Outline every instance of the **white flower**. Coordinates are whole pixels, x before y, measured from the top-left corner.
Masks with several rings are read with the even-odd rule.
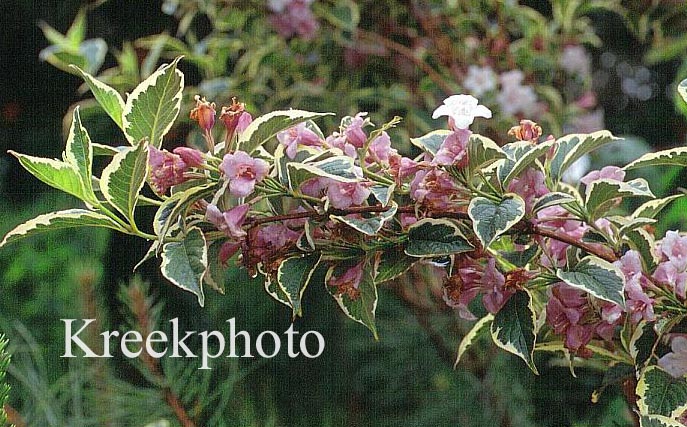
[[[500,74],[499,77],[500,82],[504,89],[516,87],[520,87],[522,82],[524,78],[524,73],[519,70],[514,70],[506,72]]]
[[[577,184],[581,178],[585,176],[590,169],[591,165],[591,161],[590,156],[586,154],[571,164],[569,168],[565,171],[562,178],[564,182],[572,184]]]
[[[472,65],[469,66],[467,75],[463,83],[464,87],[470,91],[475,96],[480,96],[487,92],[494,90],[496,87],[496,76],[492,69],[488,66],[482,67]]]
[[[672,352],[666,354],[658,360],[658,365],[673,376],[677,378],[682,376],[687,375],[687,337],[681,336],[676,336],[672,341],[671,346]]]
[[[444,104],[438,107],[433,113],[432,118],[435,119],[442,116],[447,116],[453,120],[455,128],[462,129],[467,129],[473,122],[475,117],[492,118],[492,112],[486,107],[482,105],[478,105],[478,101],[474,96],[461,94],[459,95],[453,95],[444,100]]]
[[[509,115],[514,115],[518,113],[522,113],[526,116],[531,116],[536,114],[538,109],[536,92],[535,94],[533,87],[513,84],[514,85],[504,85],[501,91],[497,96],[497,101],[502,112]]]
[[[283,13],[288,5],[293,2],[290,0],[268,0],[267,3],[268,7],[272,12],[279,13]]]
[[[590,74],[590,59],[584,47],[580,45],[572,45],[564,48],[559,61],[560,66],[570,75],[579,75],[584,77]]]

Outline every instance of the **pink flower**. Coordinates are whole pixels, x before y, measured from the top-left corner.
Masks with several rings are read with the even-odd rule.
[[[312,197],[319,198],[323,197],[325,191],[329,182],[329,178],[316,177],[318,178],[312,178],[307,180],[300,185],[300,192],[305,195]]]
[[[331,205],[336,209],[345,209],[351,206],[355,206],[360,205],[366,201],[370,194],[369,183],[363,182],[340,182],[332,180],[327,187],[327,196]]]
[[[235,134],[243,132],[252,121],[252,117],[249,113],[245,111],[245,103],[239,103],[236,97],[233,97],[231,106],[223,106],[221,111],[220,118],[224,125],[227,131],[227,135],[226,140],[229,141],[233,138]]]
[[[583,349],[593,337],[594,329],[591,324],[579,324],[589,310],[586,298],[584,292],[561,283],[552,287],[550,290],[549,300],[546,307],[546,321],[553,329],[557,335],[565,335],[565,347],[576,353]]]
[[[297,125],[283,131],[277,133],[277,138],[281,144],[285,146],[287,156],[292,159],[296,156],[298,145],[311,146],[321,146],[322,143],[318,135],[306,127],[306,123],[302,122]]]
[[[662,261],[658,266],[654,272],[653,277],[657,282],[671,286],[675,291],[677,295],[684,299],[687,298],[687,236],[681,236],[677,231],[668,231],[660,246]]]
[[[571,75],[578,75],[582,77],[585,77],[589,75],[591,66],[590,58],[585,49],[582,45],[569,45],[564,48],[559,61],[561,68]]]
[[[281,223],[276,223],[260,228],[257,234],[256,244],[258,247],[262,247],[270,249],[280,249],[285,248],[296,241],[300,237],[300,233],[290,229],[285,225]]]
[[[187,147],[178,147],[173,150],[175,154],[179,155],[186,165],[190,167],[198,167],[204,164],[205,162],[203,153],[195,149]]]
[[[269,169],[268,163],[261,159],[252,158],[246,153],[242,151],[237,151],[233,153],[225,155],[220,166],[221,172],[230,180],[229,189],[231,194],[236,197],[244,197],[250,194],[254,189],[255,185],[267,176]]]
[[[431,164],[438,165],[454,165],[460,168],[466,167],[468,163],[468,156],[467,145],[472,132],[466,129],[458,129],[447,136],[441,145],[434,158]]]
[[[447,279],[444,285],[444,300],[450,307],[458,309],[461,317],[470,320],[476,317],[469,311],[468,306],[475,297],[482,294],[482,302],[484,306],[490,313],[494,314],[501,310],[510,297],[515,293],[515,288],[506,288],[506,278],[496,267],[495,259],[490,257],[484,266],[472,259],[466,257],[457,260],[457,273]]]
[[[465,190],[458,186],[448,173],[441,169],[434,168],[427,170],[418,170],[410,184],[410,195],[412,199],[419,203],[434,209],[448,211],[457,209],[456,201],[464,196]]]
[[[665,236],[661,244],[661,252],[677,270],[682,272],[687,269],[687,236],[682,236],[676,231],[668,231]]]
[[[306,40],[312,39],[320,26],[311,10],[310,5],[313,0],[271,0],[269,3],[270,9],[275,13],[270,19],[272,24],[280,35],[285,38],[289,38],[296,35]]]
[[[647,281],[643,274],[641,259],[639,253],[631,249],[623,255],[620,259],[613,264],[622,271],[626,279],[625,293],[627,297],[626,302],[626,309],[633,323],[637,323],[641,320],[653,321],[655,318],[653,307],[653,300],[644,292],[644,288],[648,285]]]
[[[658,360],[658,365],[668,373],[677,378],[687,375],[687,337],[678,335],[673,338],[671,344],[672,353],[671,351]]]
[[[246,232],[241,228],[246,218],[247,214],[250,209],[250,205],[246,204],[239,205],[223,213],[215,205],[209,204],[206,209],[206,219],[211,223],[216,226],[218,230],[224,232],[227,236],[239,239],[246,236]]]
[[[240,243],[228,241],[224,243],[221,247],[218,255],[221,265],[226,267],[229,259],[235,255],[241,247]]]
[[[521,176],[512,180],[508,186],[508,191],[517,194],[522,197],[525,202],[527,212],[531,212],[535,199],[549,193],[549,191],[545,184],[545,177],[543,173],[537,169],[533,168],[528,168]]]
[[[451,119],[455,129],[467,129],[473,122],[475,117],[492,118],[492,112],[486,107],[482,105],[478,105],[478,101],[474,96],[461,94],[459,95],[453,95],[447,98],[443,101],[443,105],[439,106],[432,114],[432,118],[436,119],[442,116],[447,116]]]
[[[352,144],[348,142],[345,135],[340,134],[336,132],[326,138],[326,144],[332,147],[338,148],[346,155],[354,159],[358,157],[356,149]]]
[[[153,189],[156,193],[161,195],[166,193],[170,187],[177,185],[186,181],[183,173],[187,171],[188,166],[179,155],[171,153],[165,150],[160,150],[150,145],[148,155],[148,162],[150,166],[150,182]]]
[[[588,186],[593,182],[602,179],[609,179],[607,180],[622,182],[625,177],[625,171],[618,167],[614,166],[607,166],[599,170],[590,172],[579,180],[583,183]]]
[[[368,123],[364,117],[368,114],[365,112],[360,112],[354,117],[349,125],[344,129],[343,133],[346,137],[347,141],[355,147],[358,148],[362,148],[367,140],[367,135],[363,129]]]
[[[390,159],[393,155],[398,154],[396,150],[391,148],[391,141],[389,135],[385,132],[383,132],[371,142],[369,149],[370,154],[366,160],[370,163],[372,163],[376,160],[380,161],[383,166],[389,164]]]
[[[346,270],[344,274],[339,277],[331,276],[328,285],[332,287],[336,287],[340,288],[344,287],[349,288],[358,289],[362,278],[363,272],[363,264],[362,262]]]
[[[515,293],[515,289],[505,287],[506,282],[504,276],[496,267],[494,258],[489,258],[487,265],[480,280],[482,291],[484,295],[482,300],[485,307],[490,313],[495,314],[500,311],[510,297]]]
[[[581,239],[589,227],[579,221],[571,219],[567,219],[570,215],[565,209],[559,206],[552,206],[541,210],[537,213],[537,217],[535,223],[542,224],[554,228],[557,233],[564,234],[575,239]],[[566,261],[566,251],[569,246],[567,243],[561,242],[555,239],[547,239],[542,242],[542,249],[544,253],[541,258],[540,262],[545,266],[550,267],[561,267],[565,265]],[[552,260],[556,265],[551,265]]]

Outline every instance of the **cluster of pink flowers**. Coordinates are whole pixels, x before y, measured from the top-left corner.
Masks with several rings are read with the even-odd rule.
[[[319,24],[310,7],[314,0],[268,0],[268,8],[273,12],[270,21],[280,35],[285,38],[289,38],[295,36],[308,40],[312,39],[316,34],[319,28]]]
[[[182,183],[190,179],[187,173],[192,168],[200,168],[204,162],[203,154],[200,151],[185,147],[176,147],[171,154],[166,150],[161,150],[151,146],[148,152],[148,160],[150,167],[150,171],[149,180],[155,192],[161,195],[166,194],[171,187]]]
[[[687,236],[682,236],[676,231],[668,231],[659,248],[661,260],[653,275],[653,279],[658,283],[666,285],[673,289],[676,294],[682,299],[687,299]]]

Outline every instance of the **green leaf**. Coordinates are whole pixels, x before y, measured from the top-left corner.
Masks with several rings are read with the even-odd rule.
[[[625,232],[623,237],[626,239],[631,249],[636,250],[641,256],[647,271],[652,271],[657,262],[653,249],[655,246],[655,238],[643,228],[637,228],[626,232]]]
[[[505,159],[507,157],[504,151],[493,140],[480,135],[474,134],[469,137],[468,146],[467,144],[469,163],[469,170],[474,172],[483,168],[501,159]]]
[[[313,253],[306,255],[301,255],[285,259],[279,266],[277,274],[277,283],[286,296],[293,311],[293,317],[302,316],[302,311],[301,300],[304,292],[320,260],[320,253]]]
[[[456,225],[452,222],[446,219],[437,219],[425,218],[412,225],[409,229],[408,234],[408,244],[405,250],[406,254],[413,257],[432,257],[449,255],[459,253],[472,251],[474,248],[461,233]]]
[[[82,125],[80,117],[79,107],[77,106],[73,112],[73,118],[68,137],[64,154],[65,161],[73,166],[78,173],[82,181],[83,193],[87,198],[86,200],[93,203],[97,201],[92,185],[92,169],[93,153],[90,138],[86,130]]]
[[[435,130],[423,136],[416,138],[409,138],[412,144],[429,153],[435,156],[444,140],[453,132],[446,130]]]
[[[134,212],[139,194],[146,180],[148,166],[147,157],[148,150],[146,140],[117,154],[103,171],[100,181],[100,189],[106,200],[128,219],[131,225],[135,225]]]
[[[566,170],[577,160],[586,154],[608,143],[619,140],[607,131],[599,131],[589,134],[574,134],[565,136],[555,141],[556,149],[554,154],[551,160],[547,161],[548,168],[551,177],[554,182],[558,182],[561,178]]]
[[[679,147],[652,153],[647,153],[624,167],[623,170],[630,170],[644,167],[661,166],[678,166],[683,167],[687,166],[687,147]]]
[[[357,218],[350,215],[343,216],[337,215],[331,215],[330,218],[344,223],[358,231],[366,235],[375,236],[380,231],[384,224],[384,223],[393,218],[397,211],[398,205],[393,201],[388,210],[379,213],[361,214],[362,218]]]
[[[79,73],[90,89],[98,103],[117,125],[121,129],[123,129],[122,117],[125,107],[125,103],[122,97],[116,90],[104,83],[98,80],[88,73],[73,64],[71,67]]]
[[[606,179],[594,180],[586,190],[586,208],[592,219],[597,219],[601,216],[606,214],[609,208],[613,206],[616,199],[620,198],[635,197],[655,197],[649,188],[647,181],[642,178],[638,178],[627,182],[622,182]]]
[[[400,247],[392,247],[379,253],[375,266],[375,273],[374,277],[375,283],[382,283],[397,278],[408,270],[418,259],[406,255]]]
[[[372,270],[369,261],[365,261],[363,273],[358,289],[359,292],[356,298],[352,298],[347,294],[337,294],[335,289],[327,285],[327,289],[337,302],[339,306],[346,315],[353,320],[366,326],[372,333],[375,339],[379,339],[375,323],[375,314],[378,296],[376,285],[373,278]],[[351,266],[346,264],[340,264],[329,269],[325,277],[325,283],[329,283],[331,276],[340,277]]]
[[[208,196],[213,193],[216,188],[216,182],[202,185],[195,186],[181,192],[175,193],[170,197],[165,200],[156,213],[153,222],[154,233],[162,240],[168,233],[170,228],[174,225],[181,214],[189,207],[197,201]]]
[[[370,189],[372,194],[378,202],[379,201],[383,206],[387,206],[391,200],[395,189],[395,183],[389,186],[377,184],[370,187]]]
[[[15,156],[23,167],[38,179],[52,187],[65,192],[85,201],[92,201],[92,196],[85,194],[82,181],[79,173],[74,166],[68,163],[57,160],[30,156],[14,152],[10,150],[9,153]]]
[[[454,369],[456,368],[466,351],[481,334],[484,328],[488,326],[490,327],[493,321],[494,317],[492,314],[488,314],[475,323],[468,333],[463,337],[458,347],[456,360],[454,364]]]
[[[560,269],[557,272],[557,277],[564,281],[568,285],[585,291],[598,298],[607,301],[612,302],[624,307],[624,294],[625,278],[622,272],[612,264],[595,256],[587,256],[580,261],[575,267],[567,271]]]
[[[267,293],[274,299],[292,309],[291,303],[288,297],[284,291],[279,285],[276,280],[272,280],[267,274],[264,279],[264,288]]]
[[[576,200],[575,196],[566,193],[560,192],[552,192],[544,195],[537,199],[533,207],[533,214],[547,207],[560,205],[568,203],[575,202]]]
[[[163,245],[161,269],[163,275],[171,282],[180,288],[195,294],[201,307],[204,306],[204,295],[202,285],[204,275],[207,268],[207,246],[205,238],[203,234],[199,228],[193,226],[187,233],[180,242],[170,242]]]
[[[0,247],[18,240],[44,232],[60,229],[79,227],[99,227],[110,228],[116,230],[120,230],[119,225],[108,217],[99,213],[83,209],[70,209],[41,215],[26,222],[18,226],[5,235],[4,239],[0,243]]]
[[[327,178],[341,182],[356,182],[358,179],[354,171],[354,166],[353,159],[347,156],[335,156],[318,162],[310,163],[301,163],[291,162],[287,164],[287,170],[288,178],[291,189],[297,190],[301,184],[309,179],[318,177]]]
[[[661,415],[674,418],[678,417],[685,411],[687,411],[687,380],[685,377],[675,378],[657,366],[649,366],[642,373],[637,384],[636,393],[639,398],[637,405],[641,414],[646,415]]]
[[[127,98],[122,115],[122,126],[129,142],[134,145],[145,139],[154,147],[159,148],[162,144],[163,136],[170,130],[180,111],[184,81],[184,74],[176,68],[181,57],[177,57],[171,64],[165,64],[149,77],[137,86]]]
[[[678,195],[674,195],[659,199],[653,200],[646,202],[640,206],[632,213],[631,218],[654,218],[669,204],[673,201],[680,198],[685,195],[680,194]]]
[[[530,369],[536,374],[538,374],[533,358],[536,341],[535,328],[536,318],[531,296],[526,290],[519,291],[512,295],[500,311],[496,313],[490,327],[492,338],[496,345],[509,352],[516,355],[524,360]]]
[[[660,415],[640,415],[640,427],[683,427],[685,425],[671,418]]]
[[[554,143],[553,141],[548,141],[538,144],[534,144],[529,141],[517,141],[512,143],[504,145],[502,148],[507,157],[498,165],[498,176],[503,188],[507,187],[511,180],[518,176],[537,159],[545,154],[550,150]]]
[[[522,219],[525,213],[525,204],[523,200],[520,196],[513,194],[508,194],[499,202],[493,201],[484,197],[477,197],[471,200],[468,210],[468,214],[472,220],[475,233],[484,247],[487,248],[493,243],[495,239],[507,231]]]
[[[238,150],[246,151],[249,155],[259,147],[263,146],[266,142],[275,137],[278,132],[292,127],[302,122],[323,116],[332,115],[332,113],[317,113],[299,110],[288,110],[284,111],[275,111],[256,118],[239,136],[238,145]]]

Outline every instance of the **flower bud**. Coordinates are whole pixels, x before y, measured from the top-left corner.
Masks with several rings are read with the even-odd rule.
[[[171,153],[165,150],[160,150],[152,146],[149,148],[148,159],[150,167],[150,182],[153,189],[159,194],[165,194],[170,187],[181,183],[187,180],[183,173],[189,168],[179,155]]]
[[[204,162],[204,158],[203,153],[195,149],[187,147],[177,147],[172,152],[180,156],[187,166],[192,167],[197,167],[201,166]]]
[[[190,115],[191,119],[198,122],[199,125],[204,131],[209,132],[214,125],[216,112],[215,109],[215,103],[208,103],[204,97],[202,99],[199,95],[195,95],[196,107],[191,110]]]
[[[541,137],[542,133],[542,128],[536,123],[530,120],[524,119],[520,121],[520,125],[512,127],[508,132],[508,135],[513,136],[520,141],[531,141],[535,142]]]

